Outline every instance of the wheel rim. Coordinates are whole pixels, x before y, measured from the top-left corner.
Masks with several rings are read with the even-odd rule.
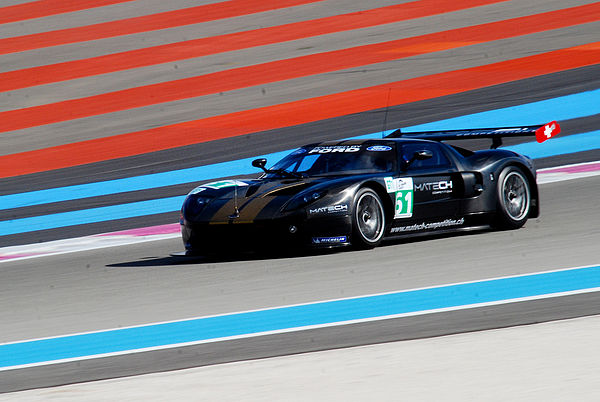
[[[383,216],[383,208],[379,199],[373,194],[368,192],[361,195],[357,203],[356,214],[356,220],[360,233],[365,240],[372,243],[377,242],[383,234],[384,217]]]
[[[512,171],[507,174],[503,183],[503,203],[506,211],[510,218],[517,221],[522,219],[527,215],[529,208],[529,189],[525,179],[519,172]]]

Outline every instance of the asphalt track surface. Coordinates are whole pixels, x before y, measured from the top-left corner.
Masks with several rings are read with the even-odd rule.
[[[413,242],[394,242],[374,250],[213,261],[180,261],[168,256],[182,248],[179,239],[5,263],[0,268],[0,293],[2,297],[0,342],[6,342],[177,319],[451,283],[598,263],[600,236],[597,196],[600,190],[598,177],[541,186],[542,217],[529,222],[523,230],[422,238]],[[564,27],[375,63],[203,95],[3,132],[0,165],[13,155],[124,133],[276,105],[455,70],[480,66],[600,41],[598,21]],[[291,148],[311,140],[346,137],[379,131],[387,108],[387,127],[400,127],[600,88],[600,69],[596,63],[516,80],[510,79],[470,91],[385,107],[385,103],[368,111],[346,114],[296,125],[92,163],[0,179],[2,194],[102,180],[231,160]],[[3,372],[0,391],[6,391],[276,355],[509,326],[599,313],[597,293],[376,323],[216,345],[120,357],[104,360]],[[357,30],[297,39],[285,45],[278,43],[67,81],[0,92],[0,113],[164,82],[167,70],[171,80],[290,58],[454,29],[593,3],[588,1],[553,1],[530,0],[498,3]],[[81,59],[199,38],[200,26],[209,37],[367,9],[365,1],[325,1],[220,20],[95,40],[92,47],[84,42],[1,55],[5,71]],[[0,245],[12,245],[177,221],[177,214],[159,215],[2,237]],[[169,187],[46,206],[3,211],[2,219],[8,219],[185,193],[193,185]],[[68,21],[73,27],[141,15],[200,4],[196,2],[139,1],[147,7],[132,7],[133,2],[72,12]],[[1,26],[0,37],[33,34],[64,26],[65,19],[57,15]],[[600,126],[599,114],[562,123],[564,136],[594,130]],[[596,150],[538,160],[539,167],[600,159],[600,152]]]
[[[463,235],[427,238],[412,242],[395,242],[371,251],[333,253],[295,257],[206,262],[178,260],[166,255],[179,247],[179,240],[148,243],[130,247],[84,252],[3,264],[1,289],[6,305],[19,307],[1,310],[3,342],[192,317],[391,291],[592,264],[597,262],[600,233],[598,215],[591,215],[600,186],[598,177],[544,185],[542,189],[544,215],[518,231],[472,233]],[[346,326],[216,343],[3,372],[0,388],[7,391],[241,360],[357,345],[434,336],[598,314],[599,293],[578,295]]]

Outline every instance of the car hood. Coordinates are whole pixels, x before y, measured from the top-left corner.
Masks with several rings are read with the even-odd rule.
[[[186,199],[182,208],[185,219],[190,221],[216,223],[225,222],[244,223],[253,222],[258,219],[270,219],[281,213],[281,209],[291,198],[312,187],[323,182],[324,178],[305,178],[297,179],[226,180],[204,184],[192,190]]]

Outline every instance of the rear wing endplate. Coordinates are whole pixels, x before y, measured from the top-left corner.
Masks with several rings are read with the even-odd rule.
[[[404,133],[399,129],[386,136],[386,138],[408,138],[432,140],[436,141],[451,140],[472,139],[491,138],[492,142],[491,148],[494,149],[502,145],[502,138],[507,137],[535,136],[538,143],[541,143],[559,133],[560,133],[560,125],[555,121],[542,125],[493,128],[471,129],[448,130],[442,131],[408,132]]]

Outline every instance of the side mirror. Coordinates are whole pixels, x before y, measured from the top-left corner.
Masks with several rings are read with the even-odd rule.
[[[433,157],[433,152],[429,150],[422,150],[414,152],[414,153],[410,160],[406,160],[404,168],[408,168],[415,160],[425,160],[429,159]]]
[[[265,158],[260,158],[252,161],[252,166],[255,167],[259,168],[266,172],[267,172],[267,169],[265,168],[267,161],[267,159]]]
[[[433,157],[433,155],[432,151],[428,150],[423,150],[419,151],[416,151],[413,155],[412,160],[424,160],[429,159]]]

